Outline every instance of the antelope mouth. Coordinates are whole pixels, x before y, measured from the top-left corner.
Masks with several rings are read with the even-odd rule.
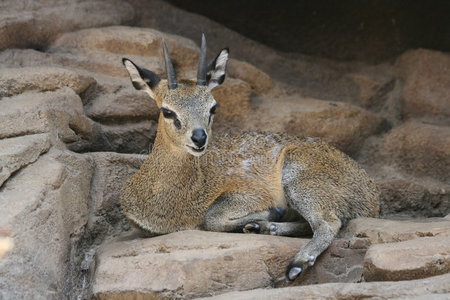
[[[187,147],[189,151],[192,155],[197,156],[201,155],[205,150],[206,149],[206,145],[199,148],[197,147],[188,146],[187,144]]]
[[[204,151],[206,147],[204,146],[199,148],[188,146],[190,149],[198,153],[200,153]]]

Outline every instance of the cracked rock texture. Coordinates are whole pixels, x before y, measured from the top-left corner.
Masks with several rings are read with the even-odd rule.
[[[450,97],[450,54],[426,49],[410,49],[392,61],[375,64],[347,61],[335,61],[312,56],[287,54],[269,48],[202,16],[186,12],[163,1],[77,0],[21,1],[0,2],[0,210],[0,299],[154,299],[211,297],[215,299],[289,299],[307,298],[328,299],[394,298],[407,299],[448,299],[450,295],[449,259],[450,213]],[[210,59],[223,47],[230,46],[231,58],[225,83],[212,92],[220,105],[214,123],[214,134],[232,131],[254,130],[320,137],[353,157],[376,179],[382,190],[380,219],[364,218],[350,221],[340,235],[297,282],[288,285],[282,279],[286,265],[310,237],[294,238],[192,231],[180,232],[158,237],[146,237],[131,226],[120,210],[119,199],[123,183],[138,169],[150,151],[156,134],[159,109],[148,95],[133,88],[120,60],[125,56],[165,78],[161,41],[167,41],[179,78],[190,78],[196,75],[200,33],[206,28]]]

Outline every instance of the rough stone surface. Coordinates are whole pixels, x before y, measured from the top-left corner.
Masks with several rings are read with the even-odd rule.
[[[126,154],[120,154],[112,152],[98,152],[88,154],[91,158],[94,164],[94,171],[91,183],[89,215],[88,230],[93,230],[98,233],[103,232],[103,237],[107,231],[111,231],[111,226],[124,219],[119,207],[119,200],[123,185],[130,175],[136,172],[147,156],[146,155]]]
[[[165,40],[169,48],[171,57],[178,67],[178,72],[181,69],[188,69],[191,71],[196,68],[198,61],[198,56],[199,52],[198,47],[193,41],[181,37],[163,33],[152,29],[113,26],[93,29],[86,29],[71,33],[64,34],[54,42],[50,50],[52,52],[68,52],[74,55],[80,55],[105,64],[110,64],[114,61],[114,66],[110,67],[117,69],[117,74],[110,75],[120,75],[124,77],[128,75],[121,63],[121,58],[125,55],[141,66],[151,70],[160,75],[163,75],[164,65],[162,57],[162,39]],[[152,59],[145,59],[145,57],[151,57]]]
[[[39,134],[33,135],[0,140],[0,188],[11,175],[13,173],[38,159],[41,154],[49,150],[50,146],[50,141],[47,134]]]
[[[363,142],[367,137],[380,131],[383,124],[383,119],[372,113],[356,106],[344,103],[326,101],[309,98],[284,98],[279,101],[275,100],[271,102],[261,103],[257,117],[264,114],[265,118],[258,118],[255,123],[255,127],[264,130],[269,131],[284,132],[291,135],[319,137],[343,151],[347,153],[354,153],[359,150]]]
[[[295,287],[291,287],[279,289],[257,289],[252,291],[227,293],[222,295],[201,299],[205,300],[225,300],[229,299],[240,300],[266,300],[275,299],[280,300],[311,299],[346,299],[350,300],[365,299],[416,299],[415,296],[419,299],[447,299],[450,295],[450,274],[446,274],[425,279],[408,281],[392,282],[343,283],[333,283],[310,286]]]
[[[34,47],[44,47],[60,33],[74,30],[82,28],[94,27],[130,23],[134,17],[134,9],[126,2],[117,0],[105,1],[100,0],[92,1],[79,0],[73,1],[56,0],[44,1],[33,1],[19,0],[17,1],[3,1],[0,5],[0,14],[1,18],[0,27],[0,50],[7,48]]]
[[[450,235],[450,223],[448,219],[440,218],[413,220],[409,221],[389,220],[370,218],[360,218],[350,221],[346,228],[342,230],[340,234],[344,237],[349,238],[353,237],[366,239],[368,244],[388,243],[404,241],[425,237],[430,237],[442,235]]]
[[[450,127],[432,125],[415,122],[407,122],[391,131],[385,138],[382,145],[382,152],[387,162],[394,163],[403,170],[419,176],[428,176],[439,180],[446,181],[450,180],[450,172],[447,171],[450,169]]]
[[[392,179],[385,179],[378,182],[381,190],[381,213],[383,216],[394,215],[405,215],[415,217],[441,217],[446,215],[450,210],[450,187],[445,184],[428,184],[424,182],[417,183],[409,180],[396,178]]]
[[[93,78],[81,75],[67,69],[47,67],[23,67],[21,68],[0,69],[0,98],[4,97],[8,97],[26,92],[27,91],[53,91],[63,87],[70,87],[79,95],[84,93],[89,88],[95,86],[96,82]]]
[[[396,66],[401,77],[404,81],[404,86],[402,94],[403,108],[403,113],[406,118],[424,118],[434,122],[439,120],[450,126],[450,95],[449,91],[450,81],[450,54],[423,49],[419,49],[406,52],[397,59]]]
[[[133,121],[150,119],[157,121],[159,114],[159,110],[154,100],[149,97],[147,93],[133,90],[131,88],[115,94],[103,94],[98,97],[89,104],[85,106],[86,114],[94,120],[106,124],[117,123],[121,121]]]
[[[10,228],[15,247],[0,261],[0,299],[18,299],[35,298],[56,299],[62,297],[65,283],[65,273],[67,269],[67,259],[72,244],[80,238],[83,228],[87,222],[89,185],[91,177],[92,167],[90,160],[83,156],[68,152],[61,152],[55,150],[43,156],[34,163],[23,169],[5,183],[0,192],[0,228]]]
[[[0,138],[17,136],[27,134],[51,132],[55,134],[65,142],[76,142],[83,138],[83,135],[89,135],[92,131],[94,126],[93,122],[84,116],[82,101],[76,93],[71,89],[66,87],[54,92],[34,93],[35,92],[25,93],[7,98],[1,100],[0,122],[2,125],[0,128]]]
[[[305,244],[307,240],[267,236],[191,231],[185,231],[148,239],[138,239],[113,243],[103,247],[97,259],[97,268],[94,280],[93,292],[96,299],[122,299],[126,297],[171,298],[175,297],[190,298],[235,290],[246,290],[254,288],[271,286],[282,275],[289,260],[299,248]]]
[[[424,237],[416,239],[394,243],[374,245],[369,248],[364,259],[364,277],[366,281],[393,281],[417,279],[444,274],[450,272],[450,235],[447,231],[448,234],[429,237]]]
[[[261,94],[267,93],[271,89],[273,88],[273,84],[272,80],[269,75],[258,69],[252,65],[246,62],[241,61],[231,58],[227,66],[227,70],[230,76],[240,79],[247,82],[254,89],[256,93]]]

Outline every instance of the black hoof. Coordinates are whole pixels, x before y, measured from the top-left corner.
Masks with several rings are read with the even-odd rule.
[[[244,226],[243,231],[245,233],[260,233],[260,225],[256,223],[249,223]]]
[[[288,282],[292,282],[296,280],[299,277],[303,270],[301,267],[290,264],[287,269],[285,274],[287,283]]]

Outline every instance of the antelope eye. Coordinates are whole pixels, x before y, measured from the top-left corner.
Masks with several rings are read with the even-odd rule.
[[[174,112],[170,110],[165,108],[161,108],[161,110],[163,114],[164,117],[167,118],[172,118],[176,115],[175,114]]]
[[[216,113],[217,105],[214,105],[210,110],[210,114],[215,114]]]

